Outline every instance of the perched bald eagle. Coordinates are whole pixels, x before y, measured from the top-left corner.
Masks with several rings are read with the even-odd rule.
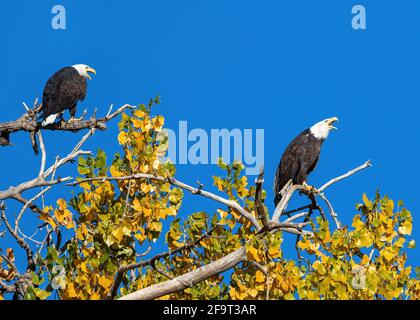
[[[280,192],[290,179],[294,184],[305,185],[307,177],[314,169],[319,159],[321,148],[331,129],[336,129],[332,124],[338,121],[338,118],[334,117],[319,122],[299,134],[287,147],[280,161],[276,174],[274,182],[274,203],[276,208],[281,199]]]
[[[42,126],[45,126],[54,123],[57,117],[62,115],[65,110],[69,110],[71,117],[70,122],[75,118],[77,102],[82,100],[86,97],[87,85],[86,77],[92,80],[88,72],[96,74],[96,71],[92,68],[83,64],[77,64],[72,66],[63,68],[58,71],[49,78],[44,88],[42,106]]]

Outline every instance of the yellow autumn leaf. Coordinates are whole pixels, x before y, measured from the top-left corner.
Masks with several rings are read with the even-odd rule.
[[[368,198],[366,194],[364,193],[362,197],[362,199],[366,207],[370,208],[372,207],[372,203],[371,202]]]
[[[14,252],[12,248],[7,248],[6,252],[7,256],[8,259],[13,263],[15,261],[15,257]]]
[[[91,188],[91,185],[89,183],[85,182],[84,182],[79,185],[82,189],[89,190],[90,192]]]
[[[217,209],[217,211],[220,215],[221,220],[223,220],[228,214],[229,213],[221,209]]]
[[[364,247],[369,247],[373,244],[373,240],[368,230],[362,231],[359,237],[356,242],[356,244],[359,248]]]
[[[91,300],[100,300],[101,298],[101,296],[96,292],[95,292],[88,298]]]
[[[147,237],[143,234],[141,233],[137,233],[133,236],[140,242],[143,242],[146,238]]]
[[[157,158],[155,161],[154,159],[153,166],[152,164],[153,169],[158,170],[160,165],[160,162]]]
[[[412,224],[410,220],[406,220],[399,226],[398,231],[401,235],[411,235],[412,231]]]
[[[87,229],[85,224],[80,224],[77,229],[76,232],[77,239],[82,241],[86,239],[85,238],[87,234]]]
[[[127,135],[125,131],[123,131],[119,133],[118,138],[118,142],[122,145],[124,145],[127,141]]]
[[[114,165],[113,164],[110,168],[110,172],[112,176],[116,177],[120,177],[125,175],[122,172],[118,171]]]
[[[142,207],[138,199],[136,199],[138,198],[134,199],[132,206],[132,208],[138,212],[141,212],[142,211]]]
[[[408,244],[408,248],[410,248],[411,249],[416,247],[416,243],[414,239],[413,239],[411,240],[410,240]]]
[[[281,256],[281,252],[278,246],[276,244],[275,246],[271,246],[268,251],[269,256],[274,259],[275,258],[280,258]]]
[[[365,225],[361,220],[361,218],[359,214],[357,215],[353,218],[352,226],[357,230],[359,230],[365,226]]]
[[[142,210],[144,217],[148,217],[151,216],[152,212],[153,211],[149,208],[145,207],[144,206]]]
[[[74,283],[68,283],[67,286],[66,292],[66,296],[71,299],[71,298],[75,298],[79,295],[76,292],[75,288],[73,284]]]
[[[99,285],[105,289],[107,289],[111,286],[113,281],[104,276],[101,276],[98,281]]]
[[[265,282],[265,277],[264,273],[259,270],[257,270],[256,273],[255,277],[255,281],[258,283],[262,283]]]
[[[59,209],[63,211],[64,210],[67,208],[67,205],[65,200],[61,198],[62,199],[58,199],[57,202],[56,202],[59,207]]]
[[[145,165],[141,165],[140,170],[142,173],[148,173],[149,169],[149,167],[146,163]]]
[[[111,233],[114,238],[119,242],[123,239],[124,236],[123,229],[122,227],[117,227],[119,228],[114,229]]]
[[[405,242],[406,242],[406,239],[403,238],[399,238],[394,244],[396,247],[401,248],[403,247]]]
[[[143,122],[142,120],[134,119],[132,121],[134,127],[137,128],[142,129],[143,127]]]
[[[159,116],[156,117],[153,122],[153,127],[156,132],[160,132],[164,124],[164,117],[159,115]]]
[[[321,262],[318,260],[316,260],[312,265],[312,268],[313,266],[314,270],[318,270],[320,265],[321,265]]]
[[[135,116],[139,118],[144,118],[145,114],[145,112],[139,109],[137,109],[134,113]]]
[[[152,190],[152,186],[151,185],[147,183],[143,183],[142,185],[141,183],[141,191],[146,194],[147,193],[148,193]]]
[[[250,261],[254,261],[259,262],[260,260],[259,256],[258,251],[256,248],[252,247],[247,247],[247,257]]]
[[[386,248],[382,250],[380,254],[383,257],[388,261],[390,261],[395,257],[395,253],[389,248]]]
[[[362,262],[361,260],[361,265],[367,265],[369,262],[369,257],[367,255],[363,255]]]

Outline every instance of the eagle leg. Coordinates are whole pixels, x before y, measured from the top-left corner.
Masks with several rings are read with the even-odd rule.
[[[71,118],[68,121],[68,123],[74,123],[72,122],[82,121],[84,117],[84,115],[83,115],[79,118],[75,118],[76,110],[76,106],[77,106],[76,104],[72,106],[69,110]]]
[[[63,112],[61,112],[58,116],[59,119],[61,124],[64,124],[65,122],[65,120],[63,116]]]

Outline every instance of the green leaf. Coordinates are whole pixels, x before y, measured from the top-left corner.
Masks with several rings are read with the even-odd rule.
[[[103,168],[106,164],[106,155],[104,151],[100,149],[98,149],[98,150],[95,163],[95,168]]]
[[[44,300],[48,298],[51,294],[51,293],[46,291],[39,288],[35,288],[34,291],[35,296],[42,300]]]

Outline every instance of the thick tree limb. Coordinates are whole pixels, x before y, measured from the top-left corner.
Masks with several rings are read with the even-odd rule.
[[[174,250],[163,253],[158,254],[151,258],[147,260],[125,266],[121,267],[116,273],[115,278],[108,295],[108,299],[113,299],[117,295],[117,291],[124,275],[127,271],[143,267],[150,265],[155,267],[155,262],[160,259],[166,258],[167,257],[192,248],[198,244],[203,240],[211,235],[216,229],[219,226],[217,225],[211,229],[194,241],[178,248]]]
[[[246,247],[242,247],[220,259],[210,263],[204,266],[168,281],[162,282],[137,291],[122,297],[118,300],[149,300],[154,299],[173,293],[182,291],[200,282],[224,272],[234,267],[240,263],[246,261]]]
[[[15,121],[0,123],[0,146],[10,146],[10,134],[20,131],[33,132],[40,130],[54,130],[76,132],[85,129],[95,128],[101,130],[106,130],[107,128],[106,123],[127,109],[133,107],[127,104],[126,104],[115,111],[102,118],[97,118],[93,115],[90,119],[84,120],[77,120],[70,122],[59,122],[43,127],[40,122],[37,122],[36,116],[40,109],[40,106],[34,106],[34,108],[29,110]]]

